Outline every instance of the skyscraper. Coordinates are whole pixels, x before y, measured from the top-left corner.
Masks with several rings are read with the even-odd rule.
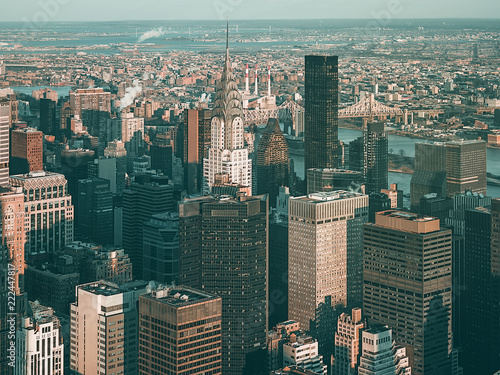
[[[307,170],[307,194],[310,194],[318,192],[326,192],[334,190],[348,190],[358,192],[362,192],[364,189],[364,184],[362,172],[340,169],[321,169],[315,168]]]
[[[156,170],[157,172],[173,178],[172,171],[172,147],[170,142],[160,140],[156,139],[150,147],[151,161],[151,169]]]
[[[447,196],[446,191],[446,144],[441,142],[423,143],[419,142],[415,144],[415,167],[410,184],[410,207],[413,212],[419,212],[420,199],[427,194],[435,193],[437,198],[442,198]]]
[[[475,140],[473,141],[461,141],[449,142],[446,144],[447,164],[447,193],[448,197],[452,197],[456,194],[465,192],[469,190],[476,193],[486,195],[486,142],[481,140]]]
[[[289,176],[289,152],[287,142],[282,131],[280,129],[278,119],[269,119],[268,123],[262,134],[258,145],[257,156],[257,194],[269,194],[270,205],[274,207],[276,204],[276,199],[278,195],[279,188],[282,186],[288,186]]]
[[[353,171],[363,172],[364,168],[364,148],[363,144],[364,142],[363,137],[358,137],[349,143],[349,169]]]
[[[134,278],[142,278],[143,270],[143,225],[154,214],[173,211],[173,187],[165,176],[150,176],[146,175],[136,179],[136,182],[131,183],[128,189],[123,190],[123,220],[122,224],[123,232],[123,247],[130,256],[133,266],[133,270]]]
[[[120,195],[125,187],[125,177],[127,166],[127,152],[123,142],[118,140],[110,141],[104,151],[104,156],[107,158],[112,158],[116,159],[116,164],[115,168],[116,174],[116,191],[111,187],[112,192],[116,194]]]
[[[50,99],[46,99],[42,98],[40,101],[40,126],[39,130],[43,132],[46,135],[55,135],[59,131],[56,121],[56,109],[57,103]]]
[[[82,111],[87,110],[97,111],[104,112],[111,112],[111,92],[106,92],[101,88],[94,88],[92,89],[78,89],[74,91],[70,91],[70,104],[74,115],[78,115],[82,118]]]
[[[53,253],[73,241],[74,223],[73,224],[74,215],[72,199],[68,192],[68,185],[65,177],[61,174],[39,171],[21,175],[10,176],[10,185],[21,187],[24,195],[24,204],[26,217],[25,224],[26,241],[25,246],[25,256],[29,257]]]
[[[384,123],[367,123],[367,129],[364,133],[364,166],[365,192],[369,194],[374,192],[378,193],[383,189],[387,189],[388,185],[388,138],[384,131]]]
[[[70,367],[73,372],[84,375],[104,373],[120,373],[126,375],[136,375],[138,371],[137,363],[138,327],[137,297],[135,291],[126,291],[111,283],[100,281],[77,286],[76,293],[76,302],[71,305],[70,321],[71,333],[71,340]]]
[[[339,168],[340,146],[338,139],[338,56],[314,56],[310,55],[305,57],[305,127],[304,131],[305,149],[305,170],[312,168]]]
[[[180,286],[157,289],[139,297],[139,329],[140,333],[139,348],[139,375],[164,374],[169,373],[183,375],[191,374],[202,375],[220,375],[222,370],[221,363],[221,324],[222,302],[220,297],[194,289]]]
[[[251,192],[252,183],[252,162],[249,157],[248,150],[245,146],[242,101],[241,95],[238,89],[232,69],[229,54],[228,39],[226,45],[226,54],[224,67],[221,79],[217,86],[211,124],[211,146],[208,152],[208,157],[203,160],[204,178],[204,195],[209,194],[218,175],[229,175],[229,182],[247,186]]]
[[[500,352],[500,344],[497,338],[500,337],[500,256],[500,198],[497,198],[492,201],[491,209],[492,217],[491,242],[491,261],[492,283],[492,288],[493,292],[492,296],[492,305],[493,307],[491,336],[492,340],[492,353],[497,353],[497,357],[493,357],[497,368],[500,368],[500,358],[498,355]]]
[[[10,153],[11,157],[10,170],[10,174],[21,174],[33,171],[39,171],[43,170],[43,133],[32,128],[24,128],[11,131],[11,148]]]
[[[361,303],[362,261],[362,225],[368,221],[368,196],[344,191],[335,191],[326,193],[317,193],[302,197],[289,198],[289,252],[288,256],[289,266],[288,288],[289,310],[288,318],[297,321],[307,331],[310,327],[310,323],[316,319],[316,308],[325,301],[325,297],[331,296],[331,306],[351,304],[358,307]]]
[[[347,312],[341,314],[337,322],[337,328],[335,336],[334,371],[331,372],[337,375],[353,375],[357,373],[357,369],[359,362],[359,357],[361,353],[361,331],[366,327],[366,323],[362,319],[362,310],[359,308],[353,308],[350,316]]]
[[[451,229],[441,229],[439,219],[419,216],[414,214],[390,210],[377,213],[375,224],[367,223],[364,227],[363,309],[370,322],[388,325],[394,329],[394,338],[398,344],[407,347],[413,375],[451,373],[451,363],[450,358],[452,346],[451,321],[452,275],[451,271],[452,253]]]
[[[183,136],[183,154],[184,176],[184,185],[188,193],[192,194],[196,192],[201,192],[203,188],[203,165],[204,159],[208,154],[208,150],[211,145],[211,125],[212,111],[207,109],[186,109],[184,113]]]
[[[11,120],[11,108],[10,101],[6,100],[0,100],[0,186],[6,186],[9,182],[9,135]]]

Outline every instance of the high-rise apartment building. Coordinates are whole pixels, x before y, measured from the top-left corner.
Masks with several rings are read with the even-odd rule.
[[[335,346],[333,370],[332,372],[336,375],[352,375],[357,374],[357,369],[359,362],[359,357],[361,353],[361,331],[366,327],[366,323],[362,319],[362,310],[359,308],[353,308],[350,316],[348,313],[342,313],[339,317],[337,323],[337,329],[335,335]]]
[[[423,143],[419,142],[415,144],[415,165],[414,172],[411,179],[410,186],[410,207],[413,212],[419,212],[420,201],[423,196],[428,194],[435,193],[437,198],[443,198],[447,196],[446,191],[446,172],[447,168],[446,153],[446,144],[441,142]]]
[[[340,161],[340,145],[338,139],[338,56],[314,56],[310,55],[305,57],[305,127],[304,131],[305,151],[305,170],[312,168],[338,168]]]
[[[388,139],[386,134],[384,131],[384,123],[368,123],[366,131],[364,133],[364,167],[365,191],[368,195],[373,192],[379,193],[383,189],[387,189],[388,185]]]
[[[162,374],[195,375],[218,375],[222,373],[221,356],[222,335],[221,330],[222,298],[217,296],[191,288],[180,286],[173,286],[154,290],[139,297],[139,367],[138,375]]]
[[[111,112],[111,92],[106,92],[101,88],[94,88],[92,89],[78,89],[69,93],[70,99],[70,104],[73,111],[73,115],[77,115],[82,117],[82,111],[87,110],[105,112]]]
[[[289,186],[289,154],[288,145],[283,133],[280,129],[278,120],[270,118],[268,123],[262,134],[258,145],[256,165],[257,185],[257,194],[269,194],[269,200],[272,207],[276,206],[276,200],[280,186]]]
[[[344,191],[335,191],[327,193],[317,193],[302,197],[289,198],[289,248],[288,252],[289,274],[288,278],[289,318],[298,322],[303,329],[309,330],[311,321],[315,320],[317,307],[325,301],[325,297],[331,296],[331,306],[351,304],[358,307],[361,303],[362,271],[362,229],[368,218],[368,196]]]
[[[184,168],[184,185],[189,195],[197,192],[201,192],[203,188],[203,166],[204,158],[208,156],[208,150],[211,145],[211,127],[212,111],[207,109],[185,109],[184,116],[183,132],[182,136],[183,140],[183,154],[182,156]]]
[[[385,194],[388,196],[391,201],[391,209],[402,209],[403,207],[403,190],[399,190],[397,184],[391,183],[389,189],[381,189],[381,193]]]
[[[43,134],[42,132],[32,128],[24,128],[11,131],[11,145],[10,154],[11,158],[10,169],[10,174],[20,174],[43,170]]]
[[[143,224],[143,280],[153,280],[163,284],[171,284],[172,282],[179,283],[179,217],[177,213],[168,212],[152,215],[150,219]]]
[[[142,138],[144,137],[144,118],[134,117],[134,114],[125,112],[121,114],[122,125],[121,134],[121,140],[125,143],[129,142],[139,133],[140,133],[139,137]]]
[[[411,375],[412,373],[405,347],[397,346],[394,341],[392,335],[392,330],[386,326],[374,326],[362,332],[362,354],[359,363],[358,374],[363,375]]]
[[[346,190],[358,192],[364,192],[364,181],[362,172],[340,169],[329,169],[327,168],[323,169],[315,168],[307,170],[307,194],[310,194],[320,192],[328,192],[334,190]]]
[[[208,157],[203,160],[203,167],[204,185],[203,190],[205,195],[209,194],[218,177],[222,175],[228,175],[230,182],[248,187],[250,193],[252,188],[252,161],[249,157],[249,151],[245,146],[242,101],[241,95],[238,89],[232,69],[229,54],[228,42],[227,41],[225,63],[221,79],[217,86],[211,123],[211,143],[208,153]]]
[[[6,100],[0,100],[0,186],[6,186],[9,182],[9,135],[11,120],[11,108],[10,101]]]
[[[440,228],[439,219],[390,210],[377,213],[375,224],[369,223],[364,226],[363,310],[369,322],[384,324],[393,328],[394,338],[398,344],[407,347],[411,367],[414,375],[451,373],[452,330],[451,308],[452,290],[452,245],[451,230]]]
[[[74,223],[73,224],[74,215],[72,199],[68,192],[68,185],[64,175],[50,172],[37,171],[22,175],[14,175],[10,177],[10,185],[21,187],[24,195],[25,221],[25,232],[26,236],[25,251],[25,256],[30,257],[44,254],[53,253],[73,241]]]
[[[138,374],[137,359],[138,335],[139,337],[138,324],[137,297],[135,292],[123,290],[114,284],[102,281],[79,285],[76,290],[76,302],[71,304],[70,323],[70,342],[71,346],[70,361],[70,367],[73,373],[85,375],[103,374],[113,374],[134,375]]]
[[[474,140],[472,141],[459,141],[449,142],[446,144],[447,172],[447,193],[448,197],[452,197],[456,194],[466,192],[467,190],[481,194],[486,195],[486,142],[481,140]]]
[[[55,315],[53,309],[41,305],[37,302],[30,302],[31,309],[33,313],[31,317],[25,317],[21,320],[21,324],[16,333],[16,360],[15,375],[34,375],[38,374],[55,375],[64,375],[64,347],[62,338],[61,325],[59,320]]]
[[[122,246],[129,255],[133,264],[134,278],[142,278],[143,268],[143,224],[150,219],[152,215],[165,212],[172,212],[174,207],[173,194],[173,187],[166,176],[146,175],[137,177],[135,182],[131,183],[128,189],[123,190],[123,219],[122,223],[123,235],[123,239]]]

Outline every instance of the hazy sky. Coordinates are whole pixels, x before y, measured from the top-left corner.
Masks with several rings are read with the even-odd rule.
[[[500,18],[500,0],[329,0],[174,0],[28,0],[10,1],[2,0],[0,7],[0,21],[31,21],[35,20],[52,21],[76,21],[159,20],[181,19],[186,20],[219,20],[228,17],[233,20],[240,19],[295,19],[308,18],[312,19],[331,18],[368,18],[372,19],[388,17],[395,18]]]

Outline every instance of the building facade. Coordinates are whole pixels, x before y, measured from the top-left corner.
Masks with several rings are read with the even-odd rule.
[[[43,170],[43,134],[42,132],[32,128],[24,128],[11,131],[11,167],[10,174],[20,174]]]
[[[384,131],[384,123],[368,123],[366,131],[364,133],[364,166],[365,191],[368,195],[373,192],[379,193],[383,189],[387,189],[388,185],[388,139],[386,134]]]
[[[307,194],[311,194],[319,192],[328,192],[334,190],[346,190],[360,193],[364,193],[364,184],[363,175],[361,172],[341,169],[323,169],[316,168],[307,170]]]
[[[357,370],[359,363],[359,357],[361,353],[361,331],[366,327],[366,323],[362,319],[362,310],[359,308],[353,308],[350,316],[347,312],[341,314],[337,322],[337,329],[335,335],[335,346],[333,370],[332,373],[336,375],[353,375],[357,374]]]

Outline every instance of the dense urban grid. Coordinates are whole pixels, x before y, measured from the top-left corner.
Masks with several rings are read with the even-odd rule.
[[[105,25],[57,24],[30,33],[15,25],[0,26],[0,293],[0,374],[26,375],[294,374],[299,375],[491,375],[500,373],[500,87],[500,28],[492,21],[393,21],[390,29],[353,21],[289,22],[281,21],[176,23],[169,29],[151,28],[149,23]]]

